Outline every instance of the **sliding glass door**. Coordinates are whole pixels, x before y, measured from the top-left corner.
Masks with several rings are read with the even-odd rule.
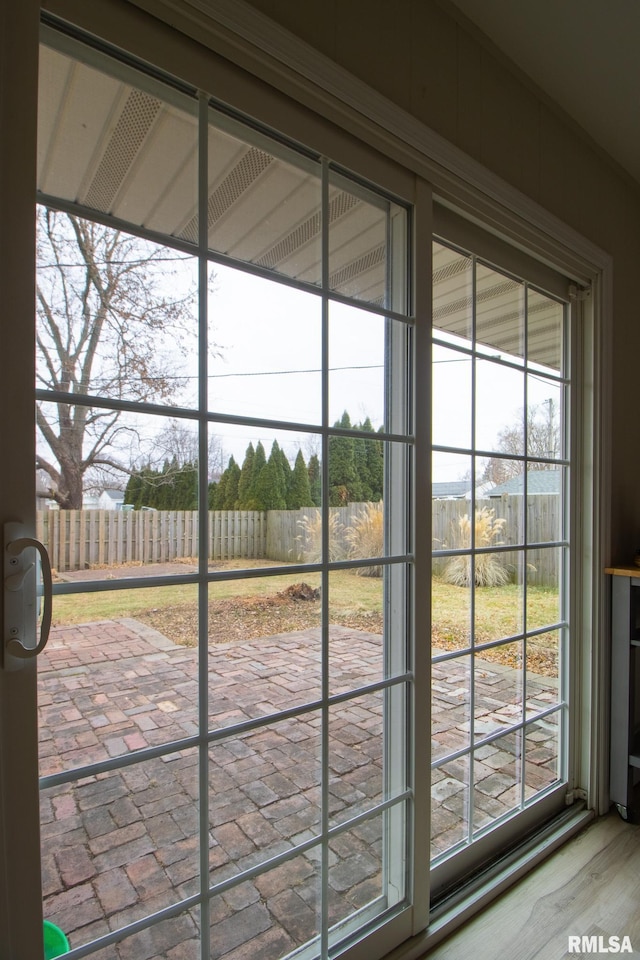
[[[38,662],[38,710],[33,660],[3,679],[3,744],[12,742],[8,727],[24,729],[24,756],[11,755],[26,802],[13,818],[26,836],[23,875],[41,879],[44,917],[68,937],[72,956],[122,960],[375,959],[426,928],[430,905],[564,806],[572,772],[570,746],[575,550],[575,328],[566,279],[440,207],[426,181],[405,170],[392,179],[385,161],[352,140],[332,154],[343,133],[292,106],[287,137],[263,122],[260,84],[251,116],[230,107],[234,91],[193,87],[68,28],[43,30],[40,60],[34,339],[16,351],[17,387],[4,400],[21,410],[19,439],[3,440],[3,459],[38,477],[36,511],[13,485],[6,511],[44,544],[52,572],[52,631]],[[39,773],[40,848],[35,832],[35,766]],[[38,712],[39,756],[29,749]],[[39,895],[26,910],[38,928]]]

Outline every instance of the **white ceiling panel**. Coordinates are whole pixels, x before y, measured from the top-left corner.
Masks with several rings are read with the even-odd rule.
[[[310,183],[307,173],[272,160],[247,188],[242,201],[237,208],[231,207],[210,232],[212,246],[240,259],[254,262],[260,259],[283,236],[291,233],[301,216],[319,207],[320,193],[318,181]],[[306,192],[299,189],[304,183],[307,187]]]
[[[116,65],[112,77],[108,60],[104,70],[75,60],[66,53],[43,47],[40,100],[38,188],[42,194],[74,203],[152,232],[198,242],[197,195],[197,134],[196,102],[147,78],[138,79],[131,69]],[[209,134],[208,233],[210,250],[307,282],[320,283],[322,225],[320,164],[213,110]],[[329,194],[330,266],[332,290],[382,304],[386,281],[387,204],[342,178],[334,178]]]
[[[471,280],[470,262],[457,251],[435,243],[433,267],[433,300],[434,326],[438,330],[471,343],[471,329],[474,307],[476,312],[478,348],[483,354],[494,353],[508,360],[523,356],[524,315],[525,305],[523,283],[486,268],[480,268],[475,305]],[[562,355],[563,308],[558,302],[532,290],[529,296],[527,356],[530,362],[560,372]]]
[[[147,137],[144,150],[139,152],[123,180],[112,206],[113,215],[163,233],[178,234],[185,221],[191,219],[197,208],[197,119],[172,109],[162,109]]]
[[[72,201],[78,200],[95,163],[99,162],[100,148],[121,108],[125,94],[124,86],[116,80],[44,47],[40,63],[39,95],[38,166],[38,188],[44,192]]]

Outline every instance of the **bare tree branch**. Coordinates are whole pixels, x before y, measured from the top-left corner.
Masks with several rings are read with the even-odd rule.
[[[43,468],[57,486],[56,497],[62,507],[81,507],[84,477],[97,465],[125,471],[126,437],[132,427],[121,427],[121,413],[75,403],[76,395],[156,402],[178,398],[185,385],[182,358],[196,349],[196,276],[190,258],[178,256],[157,245],[75,216],[47,208],[38,208],[37,347],[37,381],[41,387],[68,393],[68,403],[56,402],[55,406],[38,405],[37,422],[44,451],[38,453]],[[57,465],[45,454],[48,448]]]
[[[36,470],[41,470],[47,473],[51,480],[56,488],[60,484],[60,472],[48,461],[39,455],[36,455]]]
[[[548,470],[554,467],[554,463],[545,463],[544,461],[557,459],[561,454],[561,438],[558,412],[554,402],[551,398],[538,405],[530,407],[525,418],[525,410],[521,411],[516,421],[498,432],[496,448],[501,453],[521,459],[489,458],[485,466],[483,480],[498,485],[524,472],[525,464],[537,461],[537,469]],[[522,459],[526,452],[527,460]]]

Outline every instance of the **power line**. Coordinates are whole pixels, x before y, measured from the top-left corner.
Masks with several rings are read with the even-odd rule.
[[[322,372],[322,368],[306,368],[308,369],[265,371],[253,371],[237,373],[210,374],[207,379],[212,380],[227,378],[236,378],[292,375],[317,374]],[[372,364],[370,365],[353,365],[333,367],[328,368],[329,372],[350,371],[373,369],[384,369],[384,364]],[[136,379],[143,379],[147,382],[171,380],[198,380],[198,374],[172,375],[167,374],[160,377],[148,377]],[[124,382],[134,379],[125,375],[121,377],[115,376],[108,378],[92,377],[92,384]]]
[[[295,375],[302,374],[322,373],[322,368],[310,368],[306,369],[269,371],[260,371],[237,373],[209,374],[208,379],[216,379],[240,377],[281,376],[291,374]],[[359,365],[332,367],[327,368],[329,372],[342,371],[348,371],[372,369],[383,369],[385,364],[373,364],[369,365]]]

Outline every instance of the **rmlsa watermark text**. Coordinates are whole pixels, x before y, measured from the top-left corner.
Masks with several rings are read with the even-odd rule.
[[[595,954],[610,953],[633,953],[630,936],[591,936],[587,935],[579,936],[569,936],[568,938],[568,952],[586,954],[591,953]]]

